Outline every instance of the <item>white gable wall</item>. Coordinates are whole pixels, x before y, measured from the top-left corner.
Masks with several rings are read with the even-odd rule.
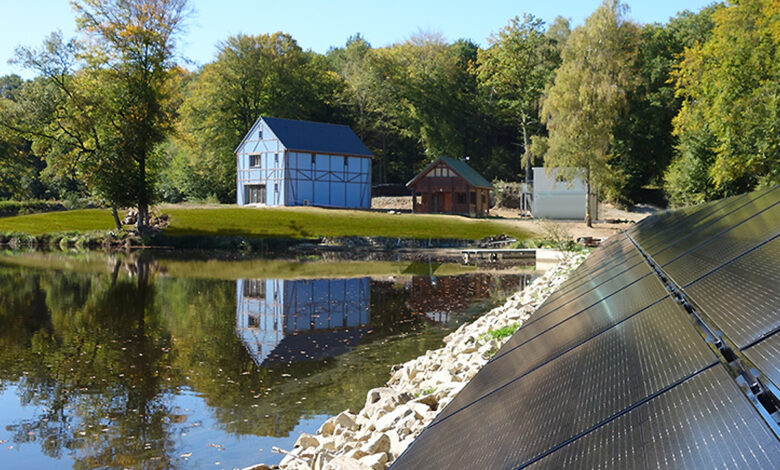
[[[258,120],[247,135],[237,150],[237,204],[241,206],[247,204],[245,186],[249,185],[262,184],[266,185],[264,205],[282,205],[284,200],[284,157],[286,149],[262,120]],[[252,168],[251,163],[253,155],[260,157],[260,166]],[[259,135],[262,128],[262,137]]]
[[[586,187],[583,181],[578,179],[571,182],[557,181],[555,170],[550,172],[550,178],[543,167],[534,167],[532,215],[536,218],[565,219],[583,219],[585,215],[586,203]],[[594,218],[598,217],[594,212]]]

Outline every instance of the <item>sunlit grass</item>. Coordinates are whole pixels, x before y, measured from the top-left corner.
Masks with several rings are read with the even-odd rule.
[[[170,236],[226,236],[303,239],[308,238],[361,236],[424,239],[478,239],[503,233],[520,239],[527,238],[529,234],[505,222],[483,219],[472,219],[460,216],[436,215],[390,214],[378,212],[310,208],[241,208],[235,207],[191,208],[174,206],[164,210],[171,216],[170,224],[163,233]],[[55,212],[0,218],[0,232],[13,232],[37,235],[61,232],[81,232],[112,229],[114,225],[109,209],[85,209],[60,212]]]
[[[172,208],[166,211],[171,215],[171,224],[165,233],[173,236],[184,235],[216,235],[299,238],[361,236],[414,238],[419,239],[442,239],[446,238],[477,239],[502,233],[525,239],[528,234],[508,224],[484,219],[473,219],[457,216],[434,215],[392,214],[374,212],[311,208],[234,208],[204,208],[192,209]]]
[[[36,235],[64,232],[84,232],[100,230],[109,230],[115,227],[110,210],[100,209],[82,209],[69,211],[41,213],[0,218],[0,232],[15,232]]]

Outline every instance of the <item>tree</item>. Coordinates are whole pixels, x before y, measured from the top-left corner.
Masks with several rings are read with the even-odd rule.
[[[174,64],[175,38],[182,28],[187,6],[187,0],[80,0],[72,3],[78,15],[77,24],[90,41],[86,51],[88,67],[104,72],[100,84],[108,97],[101,113],[112,113],[110,120],[114,131],[100,159],[124,164],[129,159],[129,168],[135,170],[135,177],[129,181],[118,181],[116,177],[126,177],[124,172],[111,178],[109,186],[128,186],[138,208],[138,229],[147,225],[149,216],[148,208],[154,199],[154,175],[150,163],[157,146],[162,143],[173,124],[173,110],[167,107],[170,96],[171,76]]]
[[[650,24],[642,27],[639,47],[637,68],[640,79],[640,85],[630,93],[628,99],[628,114],[621,121],[615,134],[615,145],[619,157],[612,165],[619,169],[624,178],[617,197],[627,203],[636,201],[637,197],[642,197],[642,188],[649,185],[654,186],[659,185],[674,153],[676,140],[672,133],[672,120],[679,111],[682,100],[676,97],[671,73],[684,50],[706,40],[712,28],[711,17],[717,6],[704,7],[699,13],[684,11],[671,18],[667,24]]]
[[[676,158],[666,175],[666,189],[675,205],[725,196],[780,182],[780,24],[780,10],[776,0],[739,0],[717,10],[711,15],[714,26],[709,39],[698,43],[686,50],[678,67],[674,72],[678,97],[683,100],[682,108],[674,120],[674,131],[679,140]],[[685,168],[696,168],[701,170],[687,174]],[[680,192],[681,186],[689,191]]]
[[[636,82],[633,66],[636,58],[638,27],[626,18],[626,7],[615,0],[606,0],[586,21],[585,25],[572,32],[562,52],[562,62],[554,81],[543,102],[543,120],[548,127],[549,138],[545,155],[545,165],[548,169],[557,168],[560,174],[568,179],[579,177],[585,179],[588,195],[593,185],[608,185],[616,176],[608,163],[614,156],[614,130],[627,103],[627,95]],[[592,210],[587,197],[585,220],[588,226],[592,226]]]
[[[532,158],[530,146],[530,137],[539,131],[539,109],[542,93],[552,79],[559,62],[559,56],[553,37],[545,34],[543,20],[524,13],[522,20],[518,17],[513,18],[506,27],[490,38],[490,48],[478,52],[478,75],[479,85],[487,100],[495,103],[495,107],[505,118],[518,126],[521,132],[526,181],[530,181]]]
[[[172,128],[173,111],[170,107],[170,80],[173,68],[175,40],[186,14],[186,0],[81,0],[73,2],[79,31],[83,34],[85,42],[64,42],[60,34],[53,34],[40,50],[18,49],[16,61],[40,73],[39,91],[44,95],[29,97],[17,110],[29,106],[34,112],[16,116],[14,131],[31,137],[38,152],[56,156],[67,167],[75,168],[97,194],[114,208],[115,223],[119,224],[115,208],[133,205],[138,207],[138,229],[143,229],[148,223],[148,209],[154,198],[154,154]]]

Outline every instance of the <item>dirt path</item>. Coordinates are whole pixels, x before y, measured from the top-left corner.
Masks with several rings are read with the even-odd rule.
[[[553,221],[560,229],[567,233],[571,238],[576,239],[582,237],[595,237],[606,238],[628,227],[633,223],[639,221],[657,211],[657,207],[646,205],[637,206],[630,211],[621,210],[609,204],[601,203],[599,209],[600,220],[595,221],[592,228],[588,228],[583,221],[571,220]],[[541,236],[546,230],[547,222],[524,217],[516,209],[496,208],[491,208],[490,212],[491,216],[497,216],[516,227],[533,232]],[[389,210],[411,211],[411,197],[374,197],[372,201],[372,210]]]

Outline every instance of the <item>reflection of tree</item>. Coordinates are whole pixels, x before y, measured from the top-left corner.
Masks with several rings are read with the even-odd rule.
[[[167,353],[171,343],[160,327],[154,308],[154,288],[149,282],[147,269],[139,263],[136,278],[113,278],[107,276],[67,273],[6,270],[0,271],[2,286],[0,313],[3,323],[0,340],[4,346],[1,374],[4,380],[18,380],[22,404],[41,406],[42,415],[9,426],[17,443],[37,441],[45,454],[58,458],[66,448],[73,455],[76,468],[119,467],[134,466],[153,456],[143,466],[147,468],[169,468],[173,442],[168,437],[171,418],[165,396],[170,368]],[[21,324],[17,319],[26,316],[28,306],[36,306],[34,315]]]

